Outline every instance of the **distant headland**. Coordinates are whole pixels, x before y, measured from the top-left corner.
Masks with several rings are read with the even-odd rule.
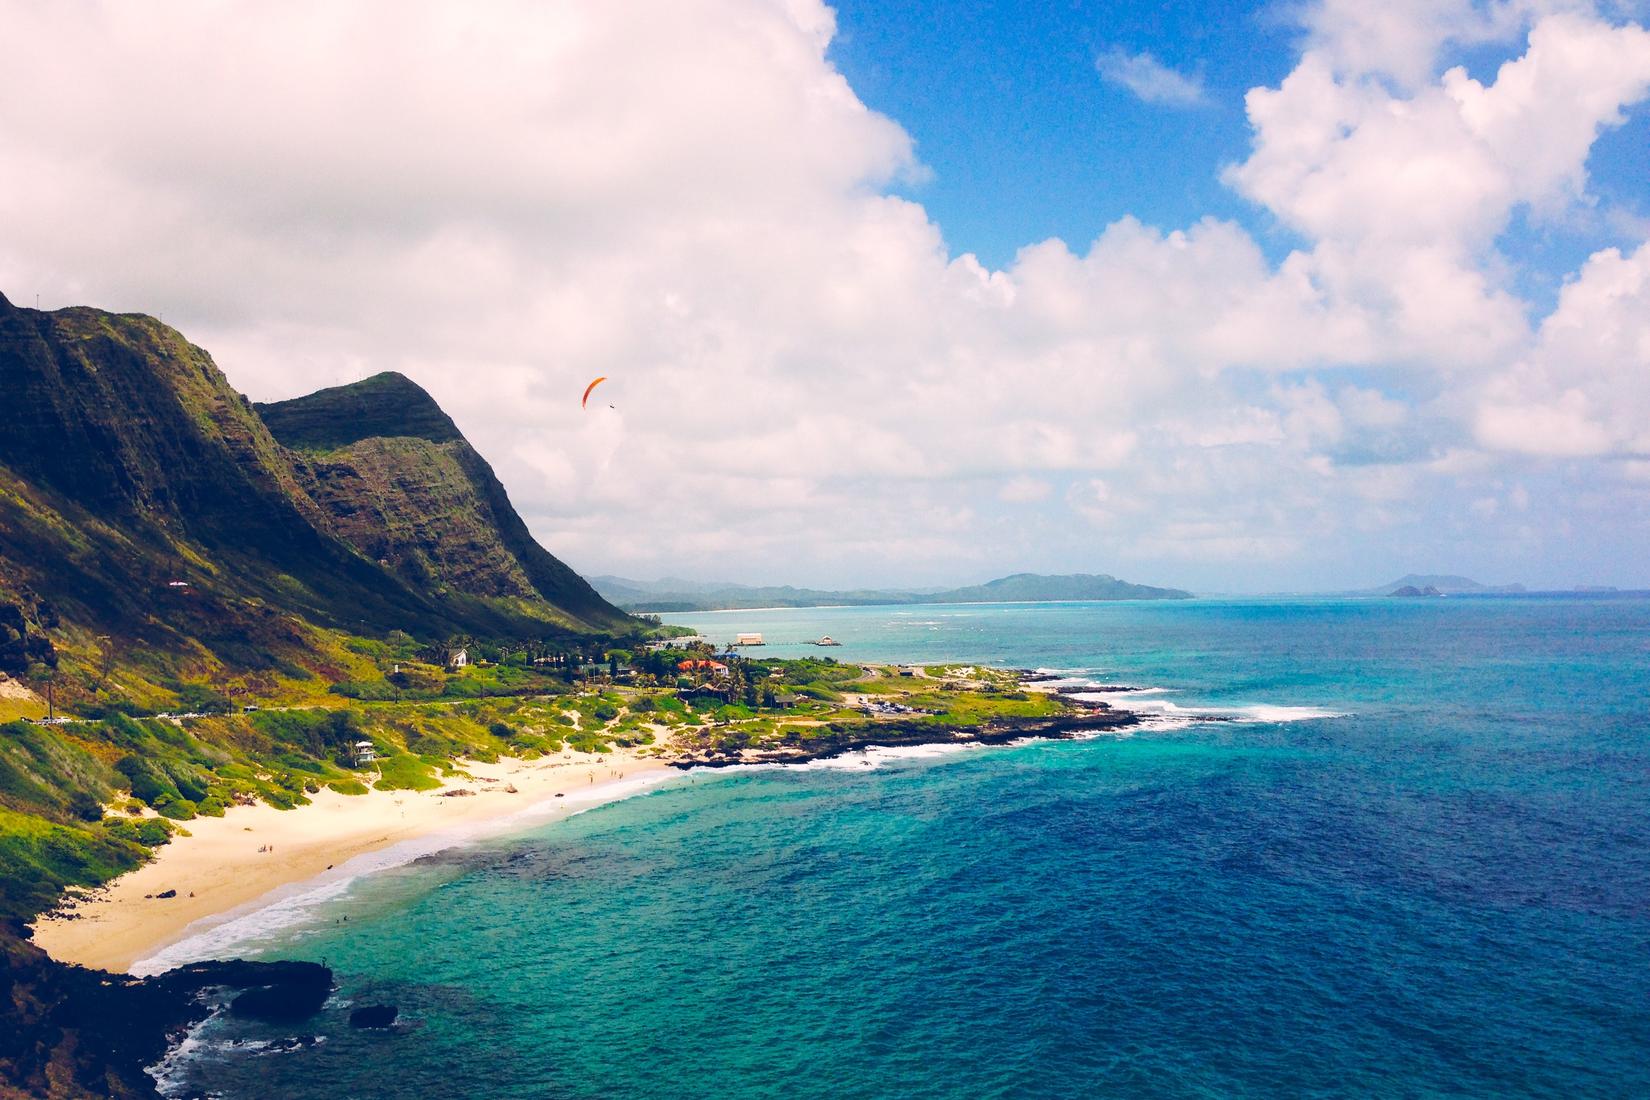
[[[611,576],[591,577],[590,583],[606,600],[628,611],[670,613],[779,607],[864,606],[923,604],[1139,600],[1176,600],[1193,598],[1190,591],[1132,583],[1104,574],[1045,575],[1018,573],[977,585],[955,588],[822,590],[789,586],[753,586],[722,582],[699,582],[673,577],[650,582]]]

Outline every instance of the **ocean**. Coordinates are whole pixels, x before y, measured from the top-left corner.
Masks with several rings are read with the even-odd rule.
[[[318,1041],[287,1052],[265,1044],[291,1032],[219,1019],[204,1025],[163,1073],[172,1094],[236,1097],[535,1097],[1650,1096],[1650,599],[1507,597],[835,608],[669,616],[723,641],[746,629],[767,635],[765,655],[924,662],[952,660],[1054,670],[1076,682],[1150,689],[1113,697],[1153,716],[1126,736],[942,752],[872,753],[798,767],[696,772],[576,816],[383,871],[248,928],[234,954],[324,960],[338,972],[339,997],[304,1030]],[[405,1026],[387,1034],[350,1031],[350,1005],[398,1004]],[[826,651],[797,644],[827,633],[845,644]]]

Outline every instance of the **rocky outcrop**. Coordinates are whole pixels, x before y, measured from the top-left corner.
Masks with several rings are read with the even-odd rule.
[[[22,678],[33,664],[55,669],[58,660],[55,648],[44,630],[57,625],[57,618],[50,606],[36,601],[17,600],[9,602],[0,599],[0,672]]]
[[[157,1063],[190,1027],[212,1013],[233,991],[244,990],[233,1002],[238,1005],[256,993],[285,1014],[262,1014],[259,1018],[295,1023],[319,1010],[333,987],[329,969],[312,963],[207,962],[185,966],[151,978],[141,979],[58,964],[21,938],[21,927],[0,928],[0,1095],[143,1098],[160,1096],[145,1069]]]
[[[1064,740],[1128,728],[1140,723],[1137,714],[1093,704],[1069,714],[1039,719],[1002,719],[976,726],[948,727],[920,721],[902,721],[835,725],[790,732],[781,740],[762,743],[759,747],[722,751],[713,750],[669,762],[676,768],[725,767],[764,763],[797,763],[830,758],[865,749],[950,744],[1004,745],[1027,739]]]
[[[357,1008],[351,1011],[348,1022],[352,1028],[363,1029],[383,1029],[391,1027],[399,1016],[398,1007],[393,1005],[371,1005]]]

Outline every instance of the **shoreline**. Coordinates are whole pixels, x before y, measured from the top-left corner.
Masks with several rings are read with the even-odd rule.
[[[468,761],[438,789],[423,792],[370,790],[367,795],[343,795],[324,788],[306,805],[283,811],[264,803],[229,807],[221,818],[200,817],[182,824],[188,832],[157,848],[151,862],[100,887],[73,892],[31,925],[31,941],[57,962],[136,976],[156,974],[193,960],[225,958],[223,951],[172,953],[182,943],[211,940],[213,931],[372,873],[487,836],[503,835],[528,819],[541,823],[628,796],[644,778],[656,784],[696,768],[790,765],[840,757],[875,748],[1005,746],[1032,740],[1064,740],[1122,730],[1141,722],[1134,712],[1072,700],[1080,709],[1060,717],[1004,720],[951,729],[907,721],[880,722],[874,729],[726,754],[624,749],[594,756],[569,750],[532,760],[501,758],[496,764]],[[230,949],[239,937],[230,934],[216,946]],[[398,848],[404,858],[379,859]]]
[[[74,892],[31,925],[31,941],[58,962],[118,973],[156,973],[185,960],[165,958],[167,950],[232,922],[334,881],[341,885],[363,874],[504,831],[527,820],[548,821],[623,796],[645,777],[660,782],[675,774],[666,758],[617,750],[594,757],[569,751],[533,760],[502,758],[495,764],[463,761],[461,775],[449,777],[439,789],[419,792],[370,790],[367,795],[343,795],[323,788],[308,804],[283,811],[264,803],[229,807],[221,818],[200,817],[181,824],[188,832],[155,849],[153,860],[99,888]],[[370,858],[409,845],[406,859],[387,862]]]

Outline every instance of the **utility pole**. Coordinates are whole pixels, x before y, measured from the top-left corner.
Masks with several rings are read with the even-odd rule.
[[[46,686],[47,690],[48,712],[48,721],[55,721],[55,698],[54,689],[55,685],[53,681],[48,680]]]

